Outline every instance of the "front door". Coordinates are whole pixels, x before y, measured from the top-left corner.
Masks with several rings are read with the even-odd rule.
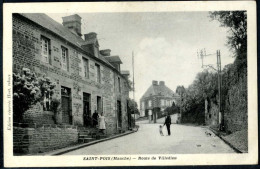
[[[84,126],[89,127],[87,126],[91,126],[91,112],[90,103],[90,99],[91,95],[87,93],[83,93],[83,120]]]
[[[62,116],[62,123],[65,124],[72,124],[72,120],[71,105],[70,97],[71,91],[70,89],[65,87],[61,87],[61,100]]]
[[[122,125],[122,115],[121,106],[121,102],[119,101],[117,101],[117,111],[118,123],[118,127],[120,127],[121,129]]]

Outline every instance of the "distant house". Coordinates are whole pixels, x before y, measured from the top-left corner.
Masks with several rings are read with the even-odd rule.
[[[150,115],[152,119],[156,116],[156,112],[160,111],[164,111],[164,109],[171,106],[173,102],[176,104],[178,100],[179,96],[172,91],[171,89],[166,86],[164,81],[160,81],[158,85],[158,81],[152,81],[152,84],[147,90],[141,98],[140,101],[140,116],[146,116]]]

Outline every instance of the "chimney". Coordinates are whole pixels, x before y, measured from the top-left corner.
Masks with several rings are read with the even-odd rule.
[[[63,23],[62,23],[64,27],[68,28],[71,32],[81,37],[82,36],[81,31],[81,17],[79,15],[75,14],[76,15],[65,16],[67,17],[62,17],[63,21]]]
[[[84,34],[85,41],[89,42],[88,43],[90,42],[91,47],[90,49],[93,55],[98,58],[100,54],[99,49],[99,45],[97,39],[97,33],[93,32],[91,32],[87,34]]]
[[[158,85],[158,81],[153,80],[152,83],[152,85]]]
[[[95,32],[91,32],[87,34],[84,34],[85,40],[85,41],[93,39],[96,39],[97,38],[97,34]]]
[[[165,82],[164,81],[161,81],[160,80],[159,85],[164,86],[165,84]]]
[[[110,51],[110,49],[106,49],[104,50],[100,50],[100,53],[104,56],[110,56],[111,49]]]

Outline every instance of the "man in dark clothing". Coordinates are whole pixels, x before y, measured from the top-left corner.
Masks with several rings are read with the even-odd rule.
[[[98,123],[98,118],[99,116],[96,110],[94,111],[96,112],[94,112],[92,117],[93,121],[93,127],[96,127]]]
[[[171,134],[170,127],[171,123],[171,119],[170,115],[166,115],[168,116],[166,117],[164,125],[166,125],[168,133],[168,136],[172,135]]]

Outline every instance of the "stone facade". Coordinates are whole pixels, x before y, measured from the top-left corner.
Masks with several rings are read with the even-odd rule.
[[[44,21],[48,22],[44,28],[44,23],[37,23],[32,19],[35,14],[13,14],[13,72],[20,72],[24,67],[29,69],[39,77],[44,76],[48,77],[57,84],[53,97],[59,98],[61,102],[61,106],[57,114],[57,123],[81,126],[91,125],[90,122],[84,121],[84,95],[88,96],[87,106],[90,117],[96,109],[99,113],[103,112],[107,123],[107,134],[116,133],[119,127],[126,131],[128,128],[127,117],[127,103],[129,96],[128,78],[123,75],[106,60],[104,56],[86,48],[83,43],[87,43],[88,48],[94,47],[99,48],[97,41],[93,41],[93,46],[90,41],[86,42],[77,35],[72,32],[69,36],[71,36],[71,40],[57,33],[68,30],[49,18],[40,20],[47,15],[39,15],[36,21]],[[53,116],[52,112],[42,110],[38,105],[34,110],[30,110],[25,113],[25,119],[37,123],[47,123],[51,124],[54,122],[47,116]],[[48,47],[48,59],[43,61],[43,37]],[[83,63],[84,59],[88,61],[88,76],[86,76]],[[73,38],[79,41],[79,45],[74,43]],[[67,60],[63,60],[63,55],[65,55]],[[64,62],[67,67],[64,68]],[[62,30],[58,30],[61,26]]]

